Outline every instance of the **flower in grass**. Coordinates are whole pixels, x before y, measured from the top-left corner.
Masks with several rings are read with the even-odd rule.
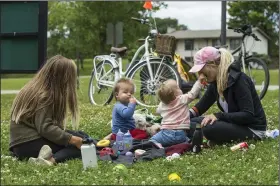
[[[142,180],[141,185],[145,185],[145,181],[143,181]]]
[[[261,161],[263,159],[259,158],[258,157],[257,161]]]

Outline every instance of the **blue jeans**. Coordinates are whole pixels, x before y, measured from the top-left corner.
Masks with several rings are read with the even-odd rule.
[[[152,139],[148,140],[151,141],[155,143],[159,143],[164,147],[173,145],[185,142],[189,140],[186,135],[185,131],[183,130],[176,130],[162,129],[162,130],[150,138]]]

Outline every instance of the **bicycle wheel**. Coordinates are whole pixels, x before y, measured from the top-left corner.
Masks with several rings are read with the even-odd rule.
[[[112,92],[115,81],[118,76],[119,78],[119,72],[113,68],[113,65],[108,61],[103,61],[99,63],[98,63],[96,67],[96,71],[94,70],[93,69],[89,84],[89,91],[88,93],[91,104],[98,105],[104,105],[109,104],[113,97],[113,93]]]
[[[132,71],[131,70],[127,76],[127,77],[133,80],[135,84],[136,87],[134,96],[137,100],[137,103],[143,106],[150,107],[157,107],[160,101],[156,95],[156,91],[163,82],[169,79],[173,79],[177,81],[177,83],[181,88],[181,83],[180,78],[178,73],[171,64],[170,64],[165,61],[161,62],[161,60],[151,60],[150,63],[152,69],[153,75],[153,82],[148,71],[148,65],[146,61],[144,61],[138,64],[134,67]]]
[[[265,62],[258,58],[252,57],[245,60],[246,69],[245,67],[246,73],[251,79],[255,85],[256,89],[260,99],[262,99],[265,95],[267,91],[269,85],[270,77],[268,68]],[[243,68],[242,69],[243,71]]]

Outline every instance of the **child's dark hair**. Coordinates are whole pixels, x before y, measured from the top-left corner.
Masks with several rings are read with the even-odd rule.
[[[115,99],[116,97],[116,96],[120,89],[122,83],[123,84],[127,84],[132,86],[133,87],[133,91],[132,94],[134,94],[135,85],[133,84],[135,83],[131,82],[133,81],[127,78],[120,78],[115,84],[114,89],[113,87],[113,92]]]

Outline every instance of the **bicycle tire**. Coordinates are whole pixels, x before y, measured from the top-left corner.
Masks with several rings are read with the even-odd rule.
[[[251,73],[250,75],[248,69],[252,67],[252,63],[258,67],[258,68],[262,67],[261,68],[260,70],[264,71],[264,80],[260,88],[261,88],[260,92],[258,93],[260,100],[264,97],[268,89],[270,78],[269,72],[268,68],[266,64],[262,59],[254,57],[251,57],[245,60],[246,69],[247,67],[246,73],[251,79],[256,86],[259,86],[257,85],[256,85],[256,81]],[[256,87],[257,90],[260,87]]]
[[[98,82],[98,80],[96,80],[95,73],[95,69],[93,69],[89,83],[88,95],[90,100],[90,103],[94,105],[104,106],[105,105],[110,103],[113,97],[113,93],[112,90],[109,90],[107,94],[107,95],[104,96],[104,100],[98,100],[97,96],[95,100],[94,96],[95,92],[93,92],[93,84],[94,80]],[[98,63],[96,67],[97,71],[103,66],[106,64],[111,66],[112,69],[113,67],[113,66],[111,62],[106,60],[106,61]],[[116,77],[120,76],[118,71],[114,69],[113,72],[114,79],[111,81],[114,81],[115,83]],[[102,91],[103,86],[98,90]],[[110,89],[113,89],[113,87],[110,87]],[[105,86],[104,89],[106,88]]]
[[[148,62],[144,61],[135,65],[128,74],[127,77],[133,80],[134,81],[136,90],[134,95],[139,105],[147,107],[157,107],[160,101],[159,100],[156,95],[156,92],[159,87],[161,83],[170,78],[175,79],[179,87],[181,87],[181,83],[179,75],[177,71],[172,65],[165,61],[157,60],[150,60],[150,63],[153,71],[154,77],[158,69],[160,69],[161,65],[166,66],[170,73],[172,74],[165,74],[170,76],[163,78],[161,71],[161,76],[155,77],[153,78],[157,80],[156,83],[151,82],[148,76],[144,77],[143,74],[144,71],[147,70],[147,63]],[[143,100],[143,95],[147,95],[153,97],[153,102],[148,102],[147,104],[147,100]],[[150,75],[147,72],[146,75]],[[140,84],[140,88],[136,88],[139,86]],[[144,80],[143,78],[148,78]],[[142,71],[142,75],[141,77],[141,73]],[[138,92],[136,91],[141,90]],[[139,77],[136,76],[139,75]],[[135,73],[140,73],[138,74]],[[144,85],[144,90],[143,88]]]

